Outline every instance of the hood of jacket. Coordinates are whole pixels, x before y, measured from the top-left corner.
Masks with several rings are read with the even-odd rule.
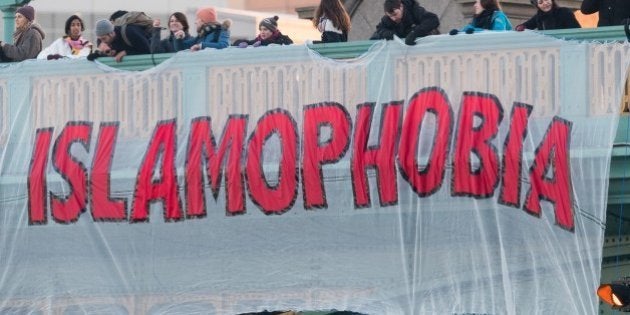
[[[38,24],[34,22],[34,23],[31,24],[30,28],[34,29],[39,32],[42,38],[42,40],[45,39],[45,33],[39,24]]]

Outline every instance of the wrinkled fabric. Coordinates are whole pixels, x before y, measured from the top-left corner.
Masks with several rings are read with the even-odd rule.
[[[630,46],[560,42],[534,34],[505,32],[457,36],[430,36],[409,47],[397,41],[378,42],[360,58],[338,61],[320,56],[303,45],[272,46],[251,50],[232,48],[179,53],[148,72],[117,71],[85,60],[31,61],[3,67],[0,78],[0,313],[203,314],[232,314],[268,310],[349,310],[370,314],[595,314],[599,308],[595,291],[599,283],[610,159]],[[471,51],[467,40],[474,40],[478,50]]]

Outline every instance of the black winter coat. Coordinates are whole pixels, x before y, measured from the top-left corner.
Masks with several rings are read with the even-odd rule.
[[[630,18],[630,1],[626,0],[583,0],[581,7],[581,12],[584,14],[591,14],[599,12],[599,19],[598,26],[622,25],[625,19]]]
[[[126,51],[127,55],[151,54],[149,39],[142,28],[136,25],[131,24],[126,26],[125,30],[126,34],[123,38],[121,26],[115,26],[114,31],[116,35],[113,41],[109,46],[118,53],[122,51]],[[125,36],[129,42],[129,43],[125,40]]]
[[[558,8],[553,8],[548,12],[544,12],[540,10],[531,18],[522,24],[526,29],[535,30],[551,30],[558,29],[579,28],[581,27],[574,14],[570,9],[562,7],[556,7]]]
[[[387,15],[383,16],[380,23],[376,26],[376,32],[372,35],[370,39],[386,39],[391,40],[395,34],[400,38],[406,38],[409,34],[413,32],[413,37],[416,38],[438,33],[439,19],[436,14],[427,11],[414,0],[402,0],[403,10],[403,16],[400,23],[396,23],[390,19]]]
[[[233,43],[233,46],[237,46],[241,43],[246,43],[249,45],[253,45],[257,42],[261,42],[258,46],[267,46],[271,44],[284,45],[289,45],[294,43],[289,36],[285,35],[278,31],[273,33],[271,37],[264,40],[258,35],[255,39],[251,40],[238,40]]]

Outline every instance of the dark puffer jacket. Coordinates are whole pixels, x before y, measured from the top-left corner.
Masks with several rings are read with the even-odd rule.
[[[524,28],[532,30],[551,30],[558,29],[579,28],[581,27],[574,14],[570,9],[561,7],[554,7],[548,12],[544,12],[540,10],[531,18],[522,24],[521,24]],[[517,26],[517,30],[521,27]]]
[[[581,12],[584,14],[591,14],[599,12],[599,19],[598,26],[603,26],[622,25],[625,19],[630,18],[630,1],[626,0],[583,0],[581,7]]]
[[[390,19],[387,15],[383,16],[380,23],[376,26],[376,32],[372,35],[370,39],[385,39],[392,40],[394,35],[398,36],[400,38],[405,38],[410,35],[415,38],[438,33],[439,19],[436,14],[427,11],[414,0],[402,0],[401,2],[403,6],[403,16],[400,23],[396,23]]]

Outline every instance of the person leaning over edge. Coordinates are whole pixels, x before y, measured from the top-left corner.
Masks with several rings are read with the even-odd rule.
[[[13,44],[11,44],[0,41],[0,60],[3,62],[13,62],[22,61],[28,59],[35,59],[42,49],[42,41],[46,35],[39,25],[34,22],[35,15],[35,11],[33,7],[26,5],[17,9],[15,15],[15,30],[13,34]]]
[[[630,0],[584,0],[581,5],[581,12],[587,15],[599,12],[599,17],[598,26],[624,25],[626,19],[630,18]]]
[[[384,39],[391,40],[395,34],[400,38],[405,38],[406,45],[415,45],[416,38],[430,35],[439,34],[438,28],[440,24],[439,20],[436,14],[427,11],[414,0],[385,0],[384,7],[385,14],[376,28],[375,32],[370,39]]]
[[[124,56],[129,55],[150,54],[150,46],[149,41],[145,34],[144,30],[139,26],[131,24],[125,26],[125,33],[128,43],[121,34],[122,30],[122,26],[115,26],[108,20],[103,19],[98,21],[96,24],[95,31],[96,35],[101,42],[106,44],[112,49],[111,56],[112,54],[117,62],[121,62]]]

